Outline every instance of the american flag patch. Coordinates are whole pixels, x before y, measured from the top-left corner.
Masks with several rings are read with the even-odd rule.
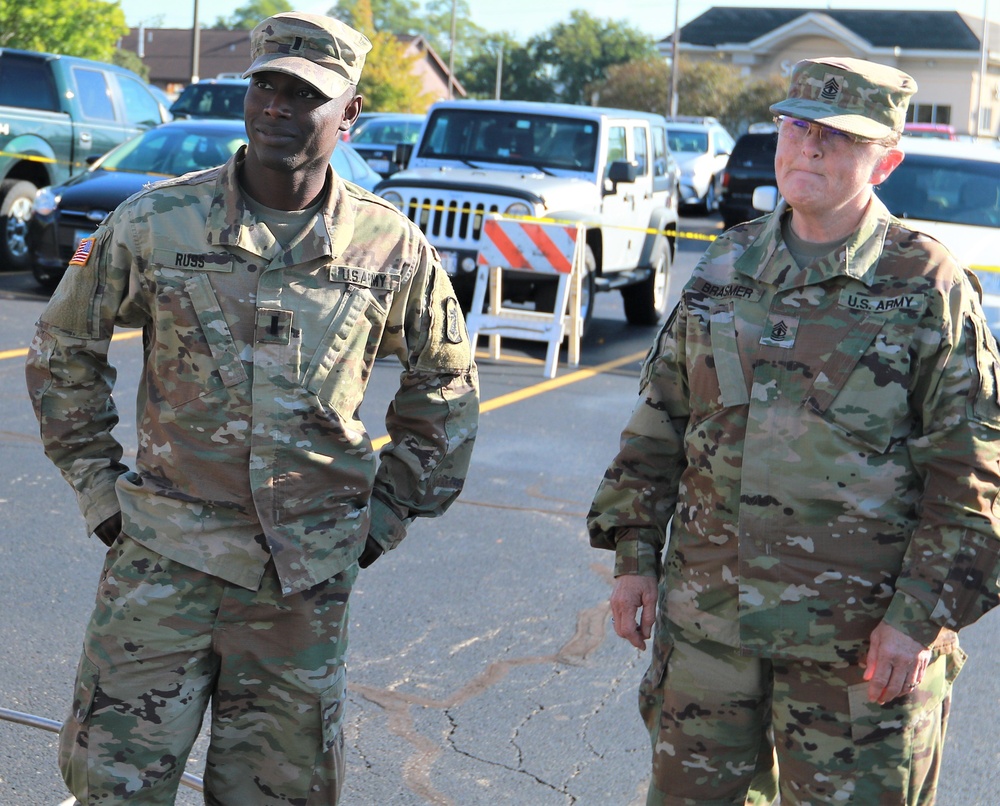
[[[81,241],[69,262],[69,265],[84,266],[87,264],[93,245],[95,238],[86,238]]]

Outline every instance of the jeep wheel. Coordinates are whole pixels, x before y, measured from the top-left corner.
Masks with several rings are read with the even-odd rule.
[[[37,188],[31,182],[20,180],[6,180],[0,184],[0,243],[0,269],[10,271],[26,270],[29,266],[30,257],[27,239],[28,222]]]
[[[594,298],[596,292],[594,279],[596,272],[596,260],[592,249],[588,244],[585,255],[585,273],[581,281],[581,300],[582,336],[586,334],[593,316]],[[538,286],[535,292],[535,310],[541,312],[554,312],[557,288],[557,283],[553,281]]]
[[[667,289],[668,277],[671,264],[671,251],[669,242],[661,236],[655,246],[651,261],[652,271],[646,279],[636,284],[623,287],[621,291],[626,319],[629,324],[642,326],[657,325],[667,311]]]

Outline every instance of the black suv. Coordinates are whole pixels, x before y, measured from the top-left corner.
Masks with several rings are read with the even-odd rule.
[[[755,187],[776,184],[774,162],[777,140],[777,132],[747,133],[738,138],[729,159],[722,177],[722,187],[719,202],[719,209],[726,229],[740,223],[757,217],[763,213],[752,207],[752,198]]]

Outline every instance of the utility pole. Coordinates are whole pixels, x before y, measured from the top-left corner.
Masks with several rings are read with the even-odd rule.
[[[199,81],[199,63],[200,41],[199,10],[199,0],[193,0],[193,18],[192,41],[191,82],[195,83]]]
[[[500,42],[497,57],[497,64],[495,90],[495,100],[501,100],[501,89],[503,65],[504,44]]]
[[[671,66],[671,76],[669,106],[669,113],[670,117],[677,117],[678,101],[677,95],[678,85],[679,59],[679,10],[680,0],[675,0],[675,25],[672,37]]]
[[[452,0],[451,22],[450,43],[449,59],[448,96],[449,100],[454,99],[454,64],[455,50],[456,28],[456,6],[457,0]]]

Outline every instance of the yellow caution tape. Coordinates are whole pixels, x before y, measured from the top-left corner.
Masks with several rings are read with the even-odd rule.
[[[587,225],[584,221],[525,215],[516,215],[477,211],[468,206],[420,204],[416,205],[407,205],[407,209],[413,208],[421,210],[481,216],[496,216],[502,219],[573,226],[580,224]],[[716,235],[694,232],[684,232],[674,229],[659,230],[654,228],[634,227],[623,225],[600,225],[604,229],[616,229],[651,234],[660,234],[682,238],[707,241],[715,241]]]
[[[66,161],[62,161],[38,155],[34,155],[17,152],[12,152],[0,151],[0,157],[7,157],[36,162],[51,164],[62,164],[73,165],[73,163]]]

